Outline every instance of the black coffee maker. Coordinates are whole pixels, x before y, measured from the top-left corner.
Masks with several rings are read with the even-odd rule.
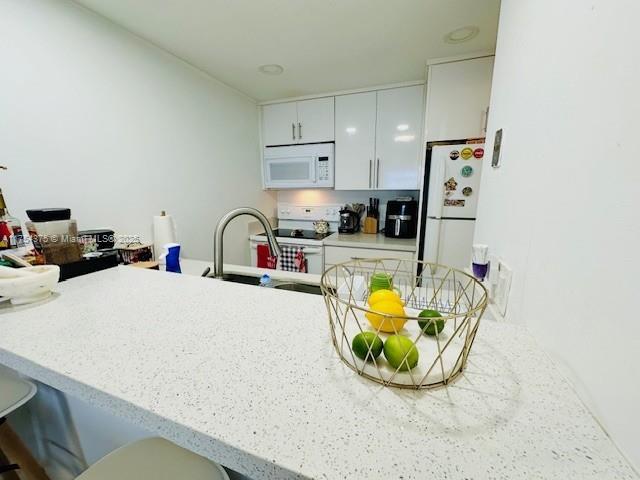
[[[348,208],[344,208],[339,211],[340,221],[338,229],[339,233],[353,234],[358,232],[360,227],[360,214],[353,210]]]
[[[415,238],[417,234],[417,228],[418,206],[417,202],[411,197],[404,197],[394,200],[387,201],[385,225],[385,236],[397,238]]]

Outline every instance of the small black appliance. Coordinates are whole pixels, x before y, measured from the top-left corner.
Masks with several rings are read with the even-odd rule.
[[[352,234],[358,232],[360,227],[360,214],[350,209],[344,208],[339,211],[340,221],[338,229],[339,233]]]
[[[385,225],[385,236],[397,238],[415,238],[417,234],[418,204],[412,197],[404,197],[394,200],[387,201]]]

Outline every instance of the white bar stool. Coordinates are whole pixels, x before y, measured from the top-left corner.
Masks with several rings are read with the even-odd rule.
[[[141,440],[122,447],[105,456],[80,475],[76,480],[141,480],[145,479],[154,480],[229,480],[227,473],[220,465],[190,451],[182,448],[164,439],[155,437]]]
[[[46,473],[21,440],[6,423],[6,416],[22,406],[36,394],[37,388],[35,384],[19,377],[4,367],[0,366],[0,451],[11,463],[7,465],[0,465],[0,474],[21,469],[28,477],[43,480],[48,480]]]
[[[79,476],[76,480],[173,480],[177,479],[192,480],[229,480],[227,473],[220,465],[192,452],[182,448],[162,438],[147,438],[122,447],[105,456]],[[5,416],[11,413],[31,399],[37,391],[36,385],[17,376],[0,365],[0,451],[11,461],[17,462],[9,465],[0,465],[0,475],[20,469],[25,473],[27,478],[39,480],[49,480],[48,476],[16,434],[5,424]]]

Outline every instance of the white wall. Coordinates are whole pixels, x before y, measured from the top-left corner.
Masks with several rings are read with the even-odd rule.
[[[231,208],[244,205],[257,206],[270,216],[275,212],[275,195],[261,191],[257,106],[250,99],[96,15],[65,0],[1,0],[0,11],[0,163],[9,166],[8,172],[0,172],[0,183],[12,213],[26,220],[26,208],[70,207],[81,229],[112,228],[123,234],[138,234],[150,241],[152,216],[164,209],[175,216],[186,257],[212,258],[213,229],[219,217]],[[225,256],[228,262],[248,263],[248,246],[237,239],[246,235],[246,222],[238,220],[228,228]]]
[[[635,0],[565,0],[503,0],[496,56],[489,126],[490,138],[499,127],[504,129],[502,167],[498,169],[484,168],[475,241],[486,243],[513,268],[515,277],[508,309],[508,320],[526,324],[544,347],[554,356],[615,441],[636,465],[640,465],[637,436],[640,425],[640,370],[637,365],[640,348],[640,325],[637,314],[640,231],[640,162],[636,140],[640,124],[640,106],[637,19],[640,15],[640,3]],[[492,137],[486,149],[493,150]]]

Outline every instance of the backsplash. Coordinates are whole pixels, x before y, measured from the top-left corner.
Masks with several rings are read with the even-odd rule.
[[[419,190],[412,191],[402,190],[395,191],[383,190],[368,191],[366,190],[344,191],[313,189],[305,190],[282,190],[277,192],[277,202],[301,205],[317,205],[355,203],[361,203],[368,205],[370,197],[380,198],[380,214],[383,219],[386,212],[386,204],[388,200],[392,200],[401,197],[411,196],[417,201],[419,201]]]

